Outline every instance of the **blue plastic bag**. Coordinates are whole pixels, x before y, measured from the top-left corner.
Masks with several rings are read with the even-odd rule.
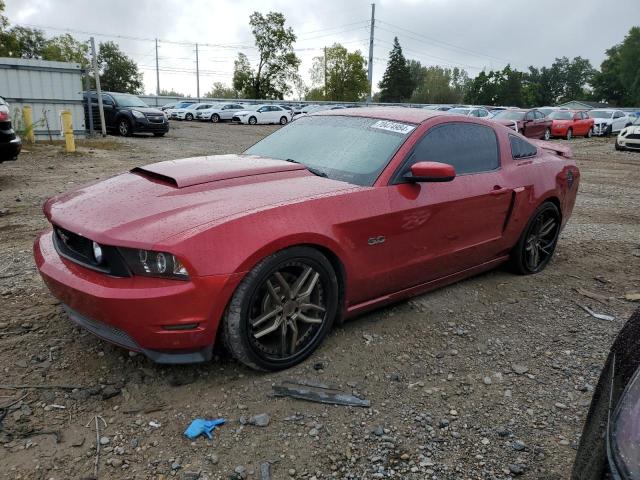
[[[187,429],[185,430],[184,435],[189,439],[193,440],[200,436],[200,435],[204,434],[210,439],[212,439],[212,435],[211,433],[216,427],[225,423],[225,419],[219,419],[211,420],[201,419],[197,419],[193,420]]]

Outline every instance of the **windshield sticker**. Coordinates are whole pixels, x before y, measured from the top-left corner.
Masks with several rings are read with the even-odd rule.
[[[381,120],[371,125],[371,128],[385,130],[405,135],[415,129],[415,126],[405,124],[396,122],[389,121],[385,121]]]

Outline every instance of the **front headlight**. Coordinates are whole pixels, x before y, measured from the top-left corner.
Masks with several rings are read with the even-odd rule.
[[[128,266],[135,275],[169,278],[187,280],[189,276],[186,268],[177,257],[169,253],[141,249],[119,248],[120,251]]]
[[[131,111],[133,116],[139,119],[141,119],[145,118],[145,114],[137,110],[133,110]]]
[[[623,479],[633,479],[640,478],[640,368],[635,373],[622,394],[621,398],[612,415],[608,435],[609,459],[612,469],[620,474]]]

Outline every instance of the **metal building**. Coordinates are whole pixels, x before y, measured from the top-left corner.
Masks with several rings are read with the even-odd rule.
[[[86,136],[85,118],[83,108],[82,70],[80,64],[29,59],[5,58],[0,58],[0,94],[10,105],[13,120],[15,125],[20,129],[22,106],[27,105],[32,107],[34,126],[34,132],[37,139],[59,138],[61,134],[60,112],[67,109],[72,113],[74,133],[79,137]]]

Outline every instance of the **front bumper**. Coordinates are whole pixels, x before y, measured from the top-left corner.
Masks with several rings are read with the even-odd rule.
[[[640,150],[640,137],[636,134],[631,137],[626,137],[620,136],[617,138],[617,142],[620,148],[629,149]]]
[[[593,134],[598,136],[605,135],[610,128],[612,128],[610,124],[601,123],[599,124],[594,124],[593,129]]]
[[[227,303],[240,280],[242,275],[224,275],[193,277],[187,281],[142,277],[116,278],[83,267],[69,260],[61,258],[54,246],[51,231],[40,234],[34,245],[34,256],[37,267],[45,283],[53,295],[60,300],[69,314],[70,319],[92,333],[109,342],[131,350],[141,352],[157,363],[192,363],[210,359],[219,323]]]
[[[15,160],[21,150],[22,145],[20,137],[16,136],[7,142],[0,142],[0,162],[11,160]]]
[[[138,133],[167,133],[169,130],[169,124],[167,120],[162,115],[162,121],[151,121],[147,118],[143,119],[136,118],[133,127],[133,132]]]
[[[566,137],[568,130],[569,126],[553,126],[551,130],[551,135],[554,137]]]

